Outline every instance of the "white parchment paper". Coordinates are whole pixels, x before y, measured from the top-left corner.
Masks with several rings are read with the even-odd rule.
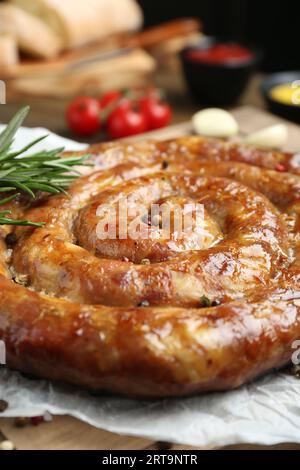
[[[4,367],[0,367],[0,397],[9,403],[8,409],[0,415],[8,417],[41,415],[47,411],[55,415],[69,414],[96,427],[120,434],[140,436],[155,440],[198,446],[219,446],[242,443],[255,443],[270,445],[286,442],[300,442],[300,380],[285,373],[273,373],[236,391],[216,394],[209,394],[193,398],[151,401],[139,401],[107,396],[95,396],[75,388],[40,380],[31,380],[16,372],[9,371]],[[45,133],[49,133],[48,139],[38,146],[45,148],[51,148],[64,145],[71,150],[82,149],[82,145],[59,137],[42,129],[24,129],[19,132],[16,142],[17,147]]]

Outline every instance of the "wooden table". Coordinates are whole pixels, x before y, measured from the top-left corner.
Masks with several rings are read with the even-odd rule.
[[[195,447],[172,445],[160,442],[154,442],[149,440],[136,437],[130,437],[122,436],[94,428],[69,416],[62,416],[60,417],[55,417],[51,423],[42,424],[36,427],[30,426],[23,428],[17,428],[14,424],[14,420],[10,419],[4,419],[0,420],[0,426],[3,436],[12,441],[17,449],[26,450],[166,450],[170,449],[175,450],[181,450],[196,449]],[[256,449],[263,450],[277,449],[286,450],[300,450],[300,445],[294,444],[281,444],[281,445],[269,447],[265,446],[243,445],[226,447],[226,449],[243,450],[252,450]]]
[[[172,446],[165,443],[160,443],[140,438],[121,436],[104,431],[96,429],[71,417],[66,416],[62,417],[55,417],[51,423],[44,423],[37,427],[31,426],[20,429],[15,427],[13,419],[0,419],[0,428],[2,432],[2,439],[5,437],[13,442],[18,449],[87,449],[91,450],[122,449],[188,449],[188,446]],[[34,126],[44,126],[63,135],[67,135],[63,117],[63,110],[66,103],[56,103],[52,101],[35,101],[31,102],[32,111],[27,124]],[[180,78],[175,76],[168,84],[169,89],[175,109],[175,122],[180,122],[189,119],[195,108],[185,96]],[[242,132],[247,133],[277,121],[278,119],[248,107],[237,110],[236,115],[240,123]],[[257,76],[251,83],[247,91],[241,100],[241,104],[253,104],[259,107],[264,106],[256,89],[261,78]],[[293,149],[300,149],[300,128],[289,123],[290,134],[289,147]],[[4,121],[20,106],[15,104],[0,106],[0,121]],[[265,447],[249,445],[230,446],[234,449],[270,449]],[[285,444],[273,448],[278,449],[300,449],[300,445],[292,444]],[[181,130],[181,125],[175,132]]]

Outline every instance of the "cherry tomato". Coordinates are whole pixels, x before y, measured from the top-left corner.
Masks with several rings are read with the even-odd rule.
[[[122,94],[120,91],[111,91],[106,93],[105,93],[100,100],[100,105],[103,110],[112,104],[115,103],[121,99],[123,95]]]
[[[70,129],[74,132],[82,136],[90,136],[94,134],[101,129],[100,106],[97,100],[90,97],[79,97],[70,103],[67,109],[66,115],[68,124]]]
[[[158,129],[166,126],[170,123],[172,116],[172,110],[169,105],[150,96],[141,100],[141,107],[144,114],[147,120],[148,124],[148,128],[151,130]]]
[[[138,134],[148,131],[147,120],[145,116],[140,109],[135,109],[133,104],[129,101],[125,101],[122,105],[116,108],[111,114],[108,119],[107,124],[107,130],[112,138],[121,138]]]

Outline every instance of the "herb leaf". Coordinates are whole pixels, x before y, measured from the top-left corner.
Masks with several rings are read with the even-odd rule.
[[[30,143],[18,151],[12,152],[11,147],[15,136],[27,115],[29,111],[28,106],[21,109],[12,119],[4,130],[0,135],[0,193],[14,193],[4,198],[0,199],[0,206],[8,203],[23,193],[35,198],[36,192],[40,191],[52,194],[56,194],[62,192],[66,194],[66,190],[74,179],[78,178],[78,172],[72,167],[76,166],[85,165],[85,162],[89,155],[62,157],[63,148],[41,151],[23,156],[21,155],[48,136],[43,136]],[[11,211],[0,211],[0,225],[15,225],[40,226],[44,223],[35,223],[25,220],[16,220],[5,216]]]

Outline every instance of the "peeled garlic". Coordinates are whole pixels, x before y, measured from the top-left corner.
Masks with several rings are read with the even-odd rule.
[[[192,119],[193,126],[196,133],[210,137],[218,137],[220,138],[231,137],[237,134],[239,129],[238,124],[232,114],[222,109],[216,108],[209,108],[200,111],[195,114]]]
[[[9,451],[14,450],[14,446],[12,442],[7,440],[5,440],[0,443],[0,450],[7,451]]]
[[[288,130],[286,125],[282,124],[278,124],[270,127],[265,128],[257,132],[251,134],[245,138],[245,142],[253,145],[260,146],[270,148],[278,148],[283,146],[287,142],[288,136]]]

